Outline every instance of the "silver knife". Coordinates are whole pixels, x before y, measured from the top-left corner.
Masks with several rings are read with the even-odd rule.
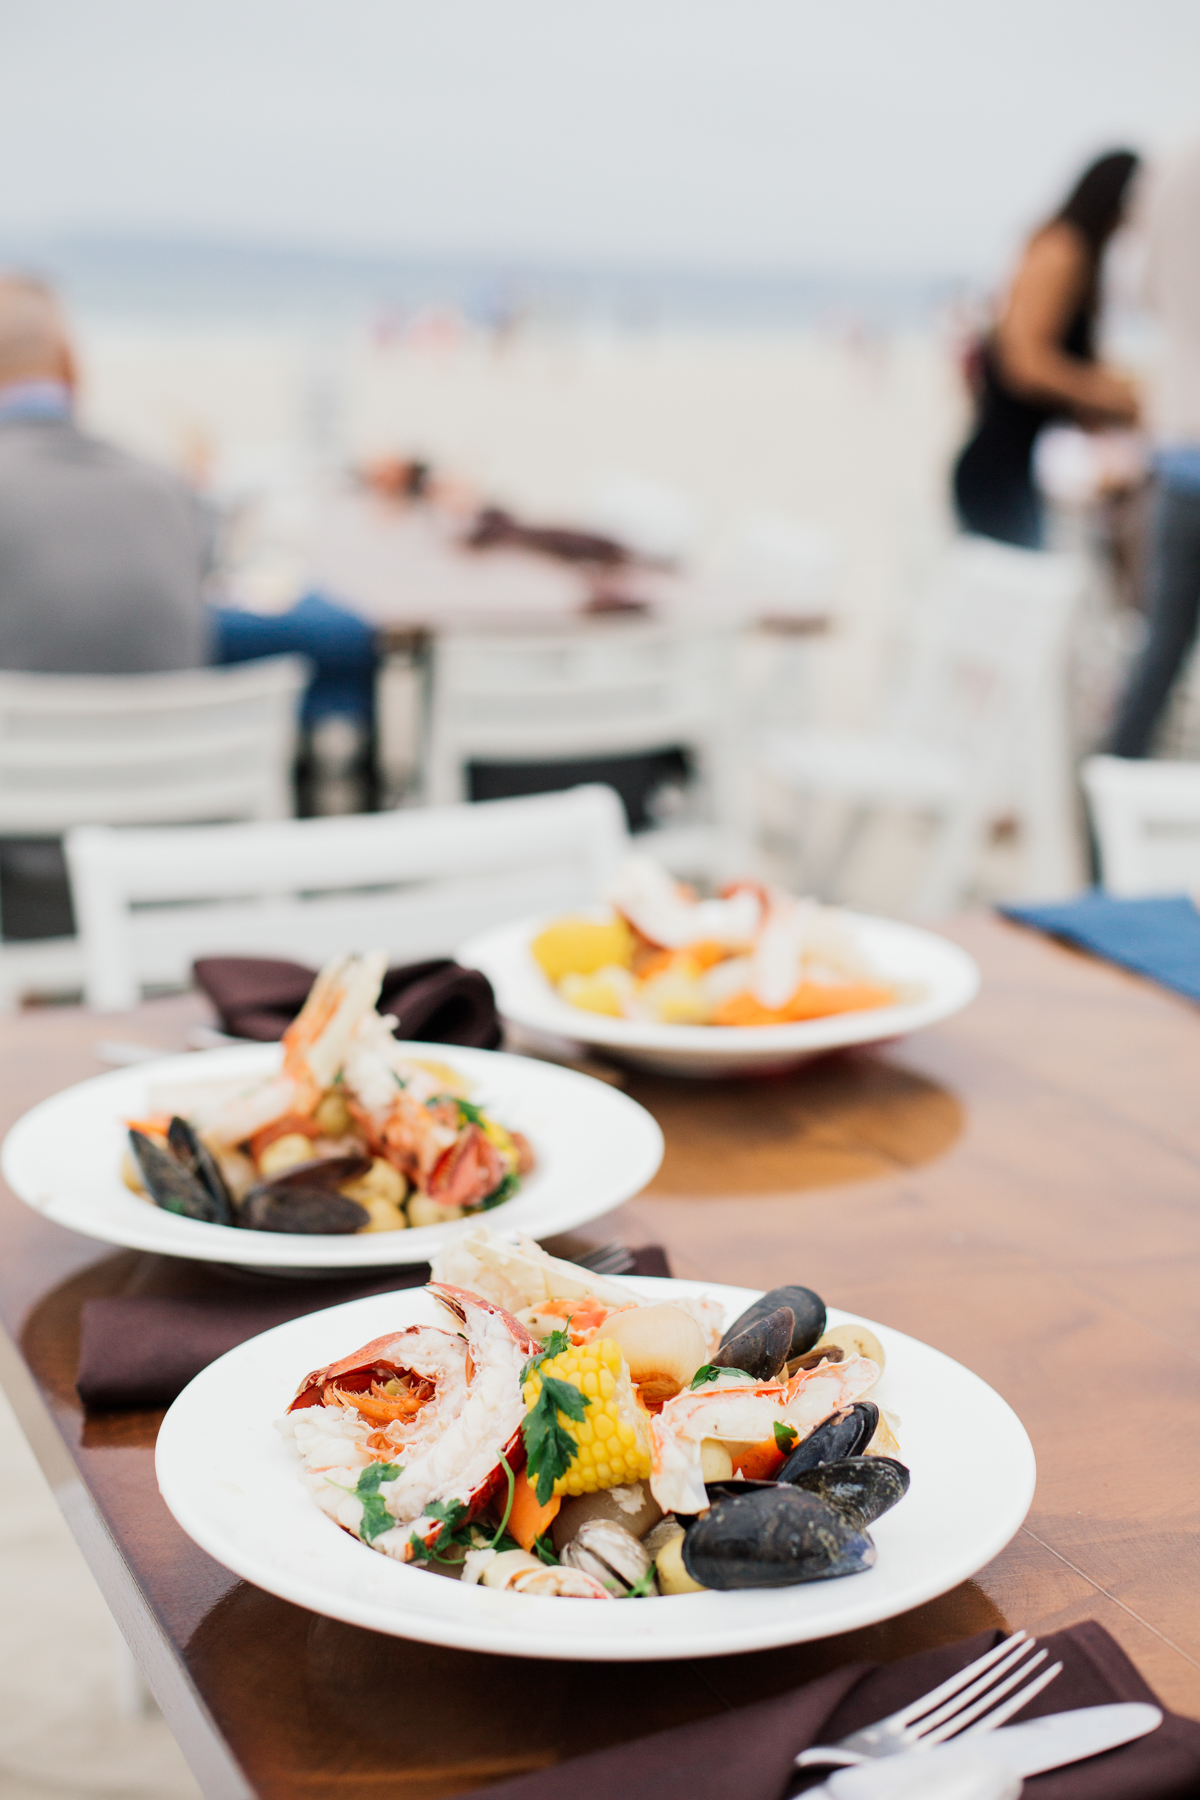
[[[1023,1778],[1085,1759],[1148,1734],[1160,1724],[1163,1716],[1159,1708],[1145,1703],[1114,1703],[1059,1713],[987,1733],[964,1736],[928,1750],[918,1749],[839,1771],[811,1794],[829,1796],[829,1800],[880,1800],[923,1791],[912,1784],[919,1770],[927,1790],[940,1771],[997,1765],[1012,1776]]]

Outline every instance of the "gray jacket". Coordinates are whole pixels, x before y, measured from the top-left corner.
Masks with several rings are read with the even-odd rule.
[[[208,624],[202,594],[207,538],[199,506],[186,488],[169,473],[82,432],[67,419],[0,419],[0,669],[83,674],[137,673],[201,667],[207,660]]]

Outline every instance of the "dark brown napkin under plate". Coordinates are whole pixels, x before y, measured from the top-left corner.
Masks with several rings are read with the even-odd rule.
[[[851,1665],[778,1697],[472,1792],[470,1800],[648,1800],[775,1800],[819,1786],[832,1771],[794,1771],[793,1756],[813,1743],[835,1741],[918,1698],[1002,1640],[997,1630],[885,1665]],[[1025,1800],[1194,1800],[1200,1793],[1200,1724],[1167,1712],[1161,1726],[1147,1737],[1079,1764],[1027,1779]],[[1080,1707],[1122,1701],[1159,1702],[1119,1646],[1096,1621],[1087,1622],[1039,1640],[1064,1671],[1014,1722]]]
[[[213,1292],[191,1296],[136,1295],[95,1298],[83,1302],[77,1390],[85,1405],[92,1408],[143,1408],[169,1405],[195,1375],[220,1355],[277,1324],[342,1302],[422,1285],[431,1278],[428,1264],[421,1264],[379,1275],[348,1279],[246,1281],[212,1275]],[[669,1277],[670,1271],[664,1251],[656,1245],[633,1252],[636,1274]]]
[[[442,958],[389,969],[383,981],[378,1007],[381,1012],[399,1015],[398,1035],[403,1038],[489,1049],[497,1048],[502,1036],[491,985],[483,974]],[[193,966],[193,980],[215,1005],[224,1029],[235,1036],[263,1041],[277,1041],[303,1004],[317,971],[289,961],[264,958],[225,956],[199,959]]]

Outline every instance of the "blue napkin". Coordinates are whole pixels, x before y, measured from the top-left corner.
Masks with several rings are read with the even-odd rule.
[[[1200,1001],[1200,913],[1187,895],[1137,898],[1115,898],[1095,889],[1067,902],[1027,906],[1005,906],[997,909],[1005,916],[1071,942],[1111,962],[1145,976],[1193,1000]]]

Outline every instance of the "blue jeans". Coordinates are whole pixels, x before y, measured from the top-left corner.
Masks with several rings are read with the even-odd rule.
[[[349,716],[370,729],[373,724],[377,657],[375,631],[364,619],[342,606],[316,593],[305,596],[284,615],[261,615],[221,606],[210,607],[212,630],[211,663],[221,665],[286,654],[303,654],[314,666],[314,675],[304,698],[302,722],[306,729],[331,714]]]
[[[1151,530],[1151,560],[1148,587],[1147,637],[1123,696],[1109,747],[1113,754],[1130,759],[1150,755],[1155,732],[1175,681],[1195,640],[1200,612],[1200,488],[1177,486],[1162,482],[1155,498]]]

